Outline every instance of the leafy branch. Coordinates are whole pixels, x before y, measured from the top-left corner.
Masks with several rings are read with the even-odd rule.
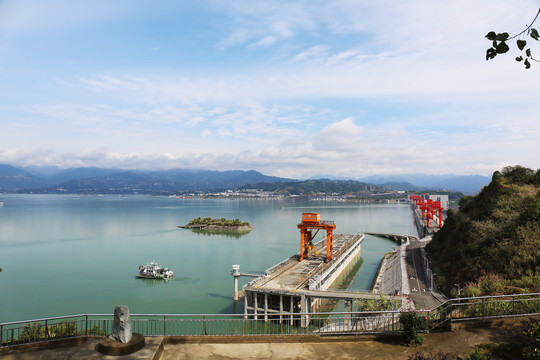
[[[540,8],[533,20],[523,31],[516,35],[510,37],[510,36],[507,32],[497,33],[491,30],[485,37],[490,41],[492,41],[492,47],[486,50],[486,60],[494,59],[497,54],[503,54],[509,51],[508,41],[518,38],[516,41],[517,48],[521,51],[525,50],[525,58],[523,55],[516,57],[515,61],[521,62],[523,61],[525,68],[528,69],[532,66],[530,61],[540,62],[539,60],[535,59],[532,55],[530,47],[529,46],[526,50],[527,42],[524,37],[528,36],[534,40],[539,41],[539,32],[534,28],[532,26],[538,18],[540,14]]]

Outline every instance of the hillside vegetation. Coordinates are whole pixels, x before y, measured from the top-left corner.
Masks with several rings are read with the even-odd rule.
[[[435,234],[431,243],[426,247],[439,287],[448,293],[458,285],[464,289],[464,295],[472,296],[527,292],[540,292],[540,170],[536,171],[519,166],[505,168],[493,174],[492,181],[477,195],[464,197],[459,201],[459,211],[449,211],[447,221],[441,230]]]
[[[269,182],[246,185],[240,188],[243,189],[256,189],[262,191],[275,192],[286,196],[295,195],[303,196],[307,195],[328,194],[342,195],[349,194],[372,194],[372,192],[376,190],[381,191],[387,191],[386,189],[378,188],[372,185],[366,183],[350,180],[339,180],[320,179],[316,180],[311,180],[292,182],[277,182],[267,183]]]

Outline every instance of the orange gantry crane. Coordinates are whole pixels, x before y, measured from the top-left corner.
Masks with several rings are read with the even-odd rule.
[[[313,247],[312,241],[318,231],[322,229],[326,230],[326,254],[325,263],[329,262],[332,258],[333,244],[333,231],[336,227],[335,222],[326,220],[320,221],[320,213],[302,213],[302,223],[297,225],[300,230],[301,236],[300,256],[299,260],[302,261],[303,259],[308,257],[308,253]],[[314,235],[312,229],[316,229],[317,231]]]

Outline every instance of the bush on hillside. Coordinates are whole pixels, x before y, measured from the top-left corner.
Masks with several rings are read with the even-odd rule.
[[[424,342],[424,336],[419,332],[425,332],[428,328],[428,320],[426,315],[422,313],[414,311],[409,311],[400,313],[399,320],[403,328],[403,343],[409,345],[422,345]]]

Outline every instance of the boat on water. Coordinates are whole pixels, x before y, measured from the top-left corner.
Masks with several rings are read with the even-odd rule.
[[[153,261],[152,262],[139,266],[139,272],[136,276],[137,278],[154,279],[165,279],[173,277],[174,273],[167,267],[163,267],[159,264]]]

